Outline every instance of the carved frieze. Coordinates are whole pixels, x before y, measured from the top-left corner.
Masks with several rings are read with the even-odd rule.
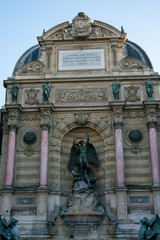
[[[57,89],[56,91],[55,102],[58,103],[77,103],[94,102],[104,102],[108,101],[108,92],[107,88],[98,88],[100,89],[92,88],[75,89],[77,88],[73,89]]]
[[[40,90],[39,89],[35,89],[31,88],[27,90],[25,90],[25,104],[30,105],[34,105],[39,103],[38,95],[39,95]]]
[[[40,116],[36,115],[30,115],[26,114],[28,115],[23,115],[20,117],[20,121],[39,121],[40,120]]]
[[[140,101],[140,88],[141,87],[132,85],[128,87],[123,88],[125,89],[125,100],[129,102],[133,102]]]
[[[34,62],[34,61],[27,64],[23,67],[19,73],[20,74],[30,74],[39,73],[43,73],[44,71],[44,64],[42,62],[38,61]]]
[[[124,119],[136,119],[145,118],[145,113],[141,112],[125,112],[124,115]]]

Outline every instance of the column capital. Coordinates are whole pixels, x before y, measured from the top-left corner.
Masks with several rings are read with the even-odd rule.
[[[114,120],[114,125],[115,129],[122,129],[123,127],[123,121],[121,120],[116,120],[115,122]]]
[[[40,125],[43,131],[44,130],[49,131],[50,127],[51,127],[49,122],[47,122],[41,121]]]
[[[10,130],[15,131],[19,128],[17,123],[13,122],[9,122],[7,125],[9,129]]]
[[[150,130],[150,128],[155,128],[156,130],[157,126],[157,120],[155,119],[149,119],[147,122],[147,124]]]

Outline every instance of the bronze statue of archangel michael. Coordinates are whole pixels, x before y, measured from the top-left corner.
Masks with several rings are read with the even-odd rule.
[[[69,162],[68,163],[68,168],[71,170],[74,177],[74,181],[85,181],[88,185],[90,187],[95,187],[96,179],[95,173],[93,171],[90,166],[90,164],[92,164],[96,166],[99,166],[100,162],[97,155],[95,148],[89,141],[89,134],[90,133],[86,132],[87,136],[87,138],[74,138],[73,145],[71,149]],[[77,168],[77,170],[75,173],[74,166],[78,167]],[[81,140],[77,143],[76,144],[76,140]],[[83,140],[87,139],[86,140],[86,141]]]

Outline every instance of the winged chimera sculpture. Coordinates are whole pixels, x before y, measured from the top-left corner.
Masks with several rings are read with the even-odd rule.
[[[150,222],[145,216],[143,219],[140,220],[140,221],[142,225],[139,231],[139,240],[160,240],[160,217],[156,214]]]
[[[97,156],[97,154],[95,148],[89,141],[89,134],[90,133],[86,132],[87,136],[87,140],[86,142],[82,139],[86,139],[84,138],[74,138],[73,145],[71,149],[70,155],[70,159],[68,163],[68,168],[71,170],[74,177],[74,181],[85,181],[88,185],[90,187],[95,187],[96,179],[95,173],[93,171],[90,166],[90,164],[92,164],[96,166],[99,166],[100,162]],[[75,165],[77,168],[77,172],[75,172],[74,167]],[[79,139],[81,140],[77,143],[75,141]]]

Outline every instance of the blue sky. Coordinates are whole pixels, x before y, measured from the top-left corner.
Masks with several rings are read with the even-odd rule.
[[[160,73],[160,0],[91,0],[79,0],[81,1],[73,0],[0,0],[0,23],[1,27],[0,50],[1,54],[0,63],[0,107],[5,103],[5,89],[3,86],[3,80],[12,76],[12,72],[17,61],[22,54],[29,48],[37,43],[37,37],[42,34],[43,29],[49,30],[52,27],[65,21],[71,22],[78,12],[83,12],[90,17],[92,21],[97,20],[105,22],[119,29],[123,26],[128,39],[138,44],[148,55],[153,65],[155,72]]]

